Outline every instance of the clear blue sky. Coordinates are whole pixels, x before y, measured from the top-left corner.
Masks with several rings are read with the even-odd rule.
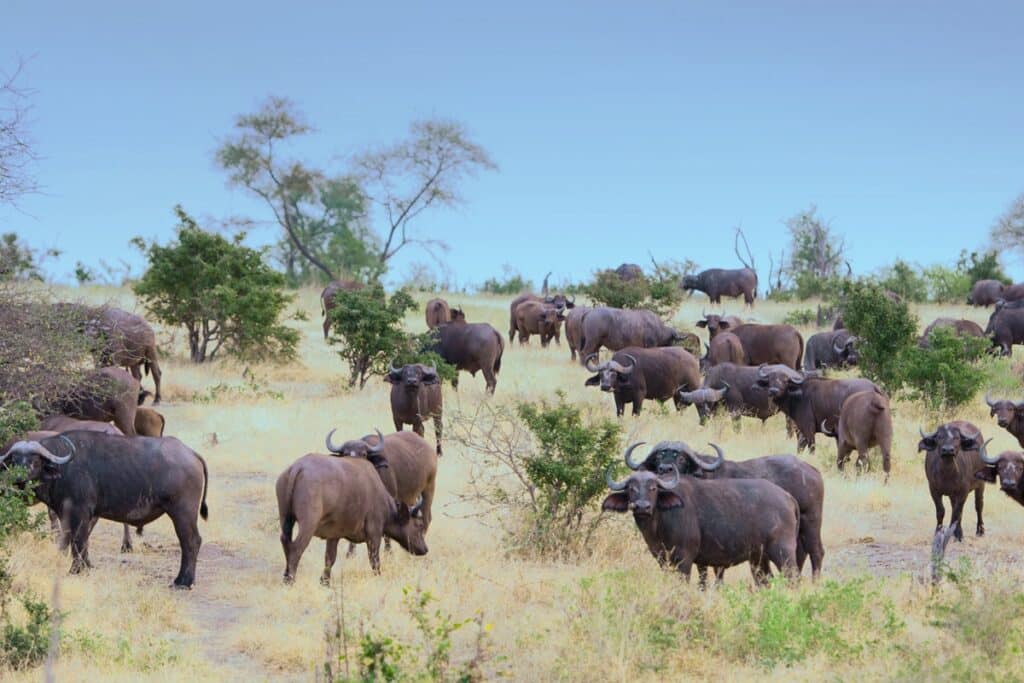
[[[556,280],[585,278],[596,267],[656,258],[692,258],[704,266],[735,265],[729,227],[743,223],[765,282],[769,251],[785,245],[783,219],[814,202],[846,237],[854,270],[867,273],[899,257],[918,263],[952,262],[960,249],[984,245],[992,221],[1024,187],[1024,5],[1017,3],[858,2],[704,3],[429,3],[281,2],[66,3],[6,0],[0,13],[0,65],[9,65],[17,55],[33,56],[24,81],[36,90],[34,133],[42,159],[37,171],[46,193],[24,199],[20,211],[0,210],[0,229],[19,231],[36,247],[59,246],[67,255],[50,269],[57,279],[68,278],[74,263],[140,259],[126,241],[135,234],[164,239],[172,235],[174,203],[199,216],[245,215],[267,220],[267,211],[239,190],[229,189],[211,157],[236,115],[253,109],[270,93],[295,100],[320,131],[301,155],[328,168],[341,169],[344,157],[366,146],[399,139],[413,119],[435,115],[457,118],[490,152],[501,168],[464,186],[465,207],[422,215],[417,231],[451,244],[447,259],[459,283],[476,284],[510,262],[535,279],[554,269]],[[393,277],[425,254],[409,252],[396,262]],[[1022,275],[1020,260],[1007,258],[1013,272]]]

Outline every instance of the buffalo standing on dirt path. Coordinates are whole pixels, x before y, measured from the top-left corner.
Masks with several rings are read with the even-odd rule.
[[[363,284],[355,281],[347,280],[334,280],[327,285],[322,291],[320,298],[321,304],[321,314],[324,319],[323,324],[323,329],[324,339],[328,338],[329,332],[332,322],[330,313],[335,306],[335,297],[339,291],[358,291],[364,288]]]
[[[1024,507],[1024,453],[1013,451],[1005,451],[994,458],[983,454],[982,460],[986,465],[985,469],[978,470],[975,474],[976,478],[988,483],[995,483],[998,475],[1001,491]]]
[[[804,352],[804,339],[793,325],[759,325],[755,323],[746,323],[731,330],[739,339],[746,357],[746,365],[755,365],[780,363],[796,370],[800,370],[800,361]]]
[[[635,522],[652,554],[662,566],[675,567],[688,581],[692,566],[726,568],[749,561],[755,582],[764,585],[771,576],[771,564],[790,577],[795,576],[799,510],[796,500],[776,485],[761,479],[734,479],[706,480],[681,476],[674,468],[667,478],[646,470],[635,471],[624,481],[615,483],[607,472],[606,479],[611,492],[602,503],[602,510],[616,512],[632,511]]]
[[[812,335],[807,341],[804,356],[804,370],[811,371],[826,368],[840,368],[857,365],[859,361],[859,354],[856,348],[857,338],[845,329],[821,332]]]
[[[890,474],[890,458],[893,432],[892,417],[888,399],[883,395],[873,390],[854,393],[846,398],[842,405],[836,428],[832,431],[828,426],[828,419],[822,423],[822,433],[835,438],[837,443],[837,469],[842,471],[851,451],[856,450],[858,454],[857,465],[860,470],[862,461],[865,467],[869,468],[868,450],[876,445],[882,452],[883,471],[887,482]]]
[[[636,347],[628,347],[615,353],[610,360],[596,365],[596,354],[586,359],[585,365],[588,371],[598,373],[584,382],[586,386],[600,386],[602,391],[613,393],[616,406],[616,415],[622,417],[626,403],[632,403],[633,416],[640,415],[644,399],[649,399],[663,402],[672,398],[678,411],[683,406],[678,397],[679,392],[699,387],[701,381],[698,361],[685,349],[674,347],[647,349]]]
[[[433,419],[437,455],[442,455],[442,433],[443,399],[440,380],[436,367],[419,364],[408,364],[399,369],[391,365],[384,380],[392,385],[390,396],[392,415],[396,431],[401,432],[406,424],[412,425],[413,432],[421,437],[425,435],[424,420],[429,417]]]
[[[439,326],[435,331],[437,342],[430,348],[459,371],[465,370],[475,377],[476,372],[481,371],[484,376],[488,393],[493,394],[496,388],[497,376],[500,371],[504,345],[503,338],[494,327],[487,323],[464,323],[456,322]],[[458,376],[452,382],[454,388],[458,389]]]
[[[582,361],[599,350],[603,346],[612,351],[617,351],[631,346],[646,348],[670,346],[683,338],[678,331],[667,325],[653,312],[646,310],[635,310],[605,307],[591,309],[582,320],[579,352]]]
[[[1024,448],[1024,401],[1018,402],[1007,400],[992,401],[987,393],[984,399],[990,409],[990,416],[996,417],[998,425],[1014,436],[1020,445]]]
[[[70,543],[73,558],[71,574],[91,566],[88,551],[89,536],[98,519],[106,519],[140,528],[166,514],[171,518],[181,549],[180,570],[172,585],[177,588],[190,588],[194,583],[197,557],[202,541],[198,528],[197,514],[206,520],[208,516],[206,498],[208,475],[205,460],[175,438],[129,437],[90,431],[73,431],[36,441],[19,441],[0,458],[3,467],[22,466],[28,473],[22,483],[35,482],[34,496],[58,516],[63,533],[60,544],[63,551]]]
[[[963,541],[962,520],[963,508],[969,495],[973,490],[977,519],[976,536],[983,536],[985,531],[982,514],[984,501],[984,481],[975,474],[988,467],[982,458],[986,457],[984,440],[980,430],[968,421],[953,421],[939,426],[936,430],[928,434],[919,428],[921,439],[918,445],[918,451],[926,451],[924,466],[929,488],[936,510],[937,530],[942,528],[945,514],[942,497],[948,497],[952,506],[950,525],[957,524],[955,536],[958,541]]]
[[[314,536],[326,539],[325,565],[320,582],[327,585],[337,557],[338,542],[343,538],[353,543],[367,543],[370,564],[374,574],[380,575],[380,545],[383,537],[392,538],[413,555],[425,555],[428,551],[424,536],[425,528],[420,509],[398,501],[388,492],[374,463],[365,458],[307,454],[294,462],[277,478],[276,487],[281,533],[280,537],[286,561],[284,583],[293,583],[301,556]],[[294,528],[297,523],[299,527],[298,535],[293,539]]]
[[[748,268],[736,269],[721,269],[715,268],[702,271],[695,275],[687,275],[683,277],[681,288],[688,291],[697,290],[707,294],[711,303],[720,304],[722,296],[735,298],[742,295],[747,306],[753,306],[757,288],[758,280],[756,272]]]
[[[633,470],[644,469],[663,475],[669,473],[674,466],[681,474],[706,479],[762,479],[771,482],[791,495],[797,502],[800,513],[797,554],[797,568],[802,571],[806,558],[810,558],[813,577],[819,576],[824,555],[821,533],[823,515],[824,483],[820,472],[811,465],[792,455],[772,455],[753,458],[743,461],[728,461],[719,446],[711,444],[718,457],[698,453],[681,441],[664,441],[655,445],[644,460],[635,463],[626,453],[626,465]]]

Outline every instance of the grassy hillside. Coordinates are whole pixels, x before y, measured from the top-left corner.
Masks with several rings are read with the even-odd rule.
[[[461,620],[481,613],[490,655],[483,672],[519,680],[901,680],[1019,675],[1004,668],[1020,644],[1024,540],[1024,510],[991,487],[984,508],[988,536],[951,544],[950,559],[960,582],[948,581],[935,593],[923,582],[935,519],[917,446],[919,423],[927,427],[936,419],[910,404],[896,403],[893,474],[887,486],[876,473],[857,478],[836,473],[832,440],[821,439],[811,461],[826,475],[824,581],[754,592],[746,568],[729,570],[726,589],[701,593],[672,573],[659,570],[627,514],[606,521],[596,535],[594,554],[574,564],[524,560],[505,554],[500,533],[454,495],[465,489],[474,455],[449,440],[441,465],[428,555],[417,559],[396,548],[382,557],[383,576],[373,577],[363,547],[350,559],[338,559],[332,590],[319,586],[324,542],[314,539],[302,560],[295,585],[285,587],[273,481],[286,466],[304,453],[322,451],[325,432],[337,426],[341,438],[356,438],[376,428],[391,432],[387,383],[374,379],[363,392],[348,392],[340,359],[322,340],[317,292],[307,290],[298,302],[307,312],[299,363],[283,367],[268,365],[242,367],[226,361],[197,367],[187,362],[181,331],[161,329],[168,434],[179,437],[208,459],[210,520],[199,524],[204,539],[193,592],[168,590],[180,556],[168,518],[148,526],[133,555],[119,554],[121,525],[101,521],[93,533],[91,555],[95,568],[82,576],[67,576],[68,562],[48,540],[27,541],[14,553],[16,580],[47,596],[58,581],[64,633],[57,677],[61,681],[214,680],[311,680],[325,659],[325,628],[334,621],[339,600],[350,631],[386,633],[415,647],[422,635],[403,604],[403,588],[429,590],[440,609]],[[502,403],[553,397],[558,389],[601,414],[615,415],[611,397],[583,385],[586,371],[570,362],[566,346],[541,349],[536,338],[532,346],[507,348],[495,398],[486,398],[482,378],[464,375],[458,394],[445,387],[446,418],[488,399]],[[796,450],[779,415],[763,424],[745,418],[738,433],[727,418],[701,428],[693,408],[678,414],[649,402],[642,417],[622,420],[630,440],[681,438],[700,448],[714,440],[734,459]],[[451,296],[472,321],[486,321],[507,332],[507,298]],[[993,440],[991,452],[1017,447],[1014,438],[995,425],[980,397],[955,417],[974,421]],[[129,291],[94,288],[60,292],[63,296],[136,308]],[[918,311],[923,325],[938,315],[964,316],[985,324],[988,312],[971,308],[926,306]],[[472,656],[478,631],[470,624],[453,635],[453,661]],[[779,322],[793,306],[759,302],[753,314],[760,322]],[[706,299],[693,297],[678,315],[682,326],[691,330]],[[3,675],[6,681],[38,681],[37,670]],[[965,529],[973,532],[976,517],[970,501],[964,513]],[[410,330],[425,328],[419,311],[407,320]],[[1007,364],[1001,385],[1019,387]]]

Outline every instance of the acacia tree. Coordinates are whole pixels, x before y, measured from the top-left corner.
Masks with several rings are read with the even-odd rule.
[[[994,246],[1000,249],[1024,251],[1024,192],[1014,199],[1010,205],[1002,215],[998,217],[991,230],[991,238]]]
[[[791,238],[789,269],[789,274],[795,284],[797,296],[801,298],[824,294],[829,282],[836,279],[844,262],[845,244],[843,238],[834,232],[830,222],[817,215],[817,207],[812,205],[806,210],[798,213],[785,222]]]
[[[378,207],[384,218],[382,246],[378,254],[381,263],[385,264],[402,249],[411,244],[418,244],[430,251],[431,247],[446,247],[437,240],[417,239],[410,230],[410,222],[430,207],[455,207],[464,201],[458,190],[462,182],[484,170],[496,170],[497,166],[483,148],[471,140],[464,126],[452,120],[436,119],[417,121],[411,125],[409,138],[392,145],[358,155],[354,160],[356,173],[371,201]]]
[[[19,60],[10,72],[0,72],[0,203],[13,204],[22,196],[36,191],[38,187],[32,168],[37,158],[28,130],[29,116],[31,109],[29,102],[31,91],[20,85],[19,80],[25,65],[25,60]]]

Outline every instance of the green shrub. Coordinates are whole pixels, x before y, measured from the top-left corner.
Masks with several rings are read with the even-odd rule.
[[[949,303],[962,304],[966,299],[973,284],[968,275],[958,269],[952,269],[938,264],[924,269],[922,273],[928,292],[930,300],[939,303]]]
[[[432,331],[410,336],[406,348],[401,350],[394,359],[395,366],[400,367],[407,364],[419,363],[435,367],[442,382],[455,380],[459,374],[456,367],[448,363],[435,351],[430,349],[435,345],[437,340],[436,333]]]
[[[502,279],[494,278],[489,278],[481,285],[480,290],[485,293],[504,295],[513,295],[532,290],[534,286],[533,282],[524,278],[519,272],[507,265],[505,265]]]
[[[795,309],[787,313],[783,319],[783,323],[795,326],[806,326],[816,323],[817,319],[817,315],[815,311],[811,309]]]
[[[682,264],[674,262],[656,265],[653,274],[626,280],[621,279],[617,271],[609,269],[597,271],[592,281],[580,288],[595,304],[619,308],[634,309],[647,309],[666,319],[675,314],[682,302],[684,293],[680,286],[683,275],[690,272],[695,268],[695,264],[688,261]]]
[[[971,284],[984,279],[993,279],[1009,285],[1014,281],[1005,273],[999,260],[999,252],[995,250],[986,251],[980,255],[975,251],[968,254],[966,250],[962,250],[957,265],[958,271],[964,273]]]
[[[928,348],[911,347],[905,350],[901,359],[901,368],[908,398],[922,402],[933,411],[962,405],[972,400],[985,382],[987,372],[978,364],[991,344],[988,339],[969,336],[958,336],[949,328],[937,328],[931,333]]]
[[[360,290],[351,291],[341,290],[335,295],[335,305],[329,313],[332,322],[329,343],[340,347],[338,354],[348,364],[350,371],[349,388],[357,384],[361,390],[372,375],[382,376],[386,373],[391,362],[403,352],[408,352],[411,346],[410,338],[403,330],[403,320],[407,311],[416,309],[417,305],[409,294],[403,290],[396,291],[389,299],[379,283]]]
[[[906,301],[918,303],[928,300],[928,288],[925,280],[912,266],[899,259],[893,265],[885,269],[879,279],[879,283],[883,289],[890,291],[898,295]]]
[[[294,297],[285,293],[286,278],[264,262],[264,252],[243,246],[244,233],[239,233],[230,241],[219,235],[202,230],[180,205],[174,209],[178,217],[177,241],[164,246],[137,238],[133,241],[147,256],[149,263],[147,271],[134,286],[134,290],[154,317],[165,324],[187,328],[191,361],[199,363],[214,359],[220,351],[243,359],[288,361],[295,357],[300,334],[281,322],[285,309]]]

